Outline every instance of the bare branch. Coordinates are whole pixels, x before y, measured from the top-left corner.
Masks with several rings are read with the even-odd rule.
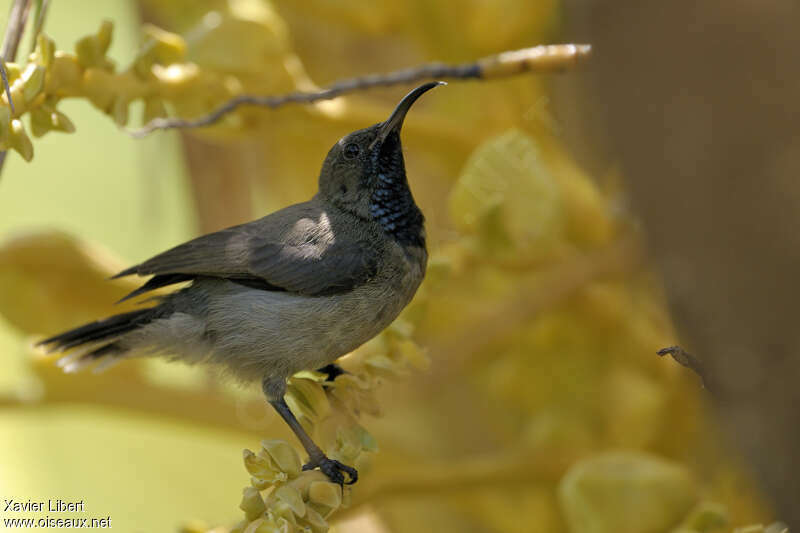
[[[38,37],[41,33],[43,28],[50,3],[50,0],[37,0],[37,7],[35,15],[34,25],[31,40],[30,52],[32,53],[35,49]]]
[[[452,65],[441,63],[430,63],[385,74],[374,74],[342,80],[320,91],[311,93],[295,92],[277,96],[260,96],[243,94],[235,97],[208,114],[192,119],[170,118],[159,118],[153,120],[140,129],[126,131],[135,138],[141,138],[157,130],[197,128],[212,125],[242,105],[250,105],[271,108],[276,108],[289,103],[311,103],[335,98],[344,94],[374,87],[384,87],[404,84],[429,79],[489,79],[515,75],[527,72],[545,72],[562,71],[588,56],[592,50],[590,45],[563,44],[559,45],[545,45],[497,54],[483,58],[471,63]]]
[[[31,0],[15,0],[11,7],[9,15],[8,23],[0,52],[0,56],[7,62],[15,60],[19,44],[24,30],[31,5]]]
[[[0,51],[0,62],[3,63],[15,60],[18,48],[27,20],[31,5],[31,0],[15,0],[11,6],[9,16],[8,23]],[[14,109],[4,64],[0,71],[5,89],[12,111]],[[6,151],[0,151],[0,172],[2,172],[7,153]]]
[[[5,68],[5,62],[13,61],[15,59],[18,47],[27,19],[28,14],[30,7],[30,0],[16,0],[12,5],[10,10],[7,29],[0,50],[0,75],[12,112],[15,111],[11,95],[7,72]],[[2,167],[2,163],[0,163],[0,168]]]
[[[15,113],[15,109],[13,101],[10,90],[7,71],[5,67],[5,62],[0,59],[0,77],[2,80],[3,85],[9,104],[12,113]]]

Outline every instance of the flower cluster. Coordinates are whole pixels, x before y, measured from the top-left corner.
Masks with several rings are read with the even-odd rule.
[[[305,371],[290,378],[286,399],[299,421],[311,435],[315,436],[328,456],[347,464],[355,464],[362,468],[367,465],[364,454],[377,451],[377,442],[359,422],[361,414],[379,415],[379,408],[374,393],[382,378],[404,376],[411,367],[421,368],[428,360],[411,338],[411,327],[400,319],[383,333],[346,358],[347,372],[338,376],[330,383],[322,373]],[[259,452],[244,450],[244,465],[251,477],[251,486],[244,488],[240,507],[244,512],[245,518],[232,529],[230,533],[289,533],[297,531],[324,532],[328,530],[328,519],[339,509],[349,505],[351,488],[333,483],[320,471],[302,471],[300,458],[294,447],[282,440],[265,440]]]
[[[251,476],[251,486],[244,489],[240,508],[245,512],[245,520],[232,529],[232,533],[253,533],[284,532],[309,530],[314,532],[327,531],[328,527],[326,520],[333,512],[348,502],[350,490],[329,481],[325,475],[317,471],[301,471],[301,463],[297,451],[284,441],[271,440],[262,442],[262,448],[257,454],[245,449],[244,454],[245,465]],[[266,496],[261,493],[266,490]]]
[[[121,126],[128,124],[130,104],[135,101],[143,101],[143,122],[167,115],[168,105],[188,115],[204,112],[241,91],[242,85],[235,77],[209,69],[205,72],[197,63],[186,60],[187,45],[182,37],[150,25],[143,25],[144,42],[131,64],[120,71],[107,56],[113,33],[113,22],[103,21],[97,33],[78,39],[73,52],[57,50],[54,41],[44,34],[38,36],[36,46],[26,64],[6,63],[12,106],[5,93],[0,99],[0,150],[14,150],[29,162],[34,155],[33,145],[22,121],[24,114],[29,116],[31,133],[37,138],[51,131],[74,132],[75,128],[69,118],[56,108],[63,98],[85,98]],[[205,38],[214,39],[213,34],[206,32]]]

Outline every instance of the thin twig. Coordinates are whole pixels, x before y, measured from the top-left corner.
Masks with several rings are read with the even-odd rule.
[[[14,61],[16,58],[18,48],[27,20],[31,5],[31,0],[15,0],[10,9],[8,23],[0,51],[0,62],[4,63]],[[6,73],[4,67],[1,72],[5,89],[12,111],[14,110]],[[6,151],[0,151],[0,174],[2,171],[7,153]]]
[[[15,111],[11,95],[5,63],[15,60],[18,47],[27,19],[28,14],[30,7],[30,0],[17,0],[11,5],[9,16],[7,29],[0,50],[0,74],[12,113]],[[0,168],[3,166],[0,161]]]
[[[141,128],[127,131],[132,137],[141,138],[157,130],[198,128],[212,125],[242,105],[249,105],[274,108],[290,103],[311,103],[335,98],[344,94],[369,88],[392,86],[429,79],[484,79],[508,76],[528,72],[547,72],[563,70],[588,56],[591,51],[591,45],[546,45],[503,53],[483,58],[471,63],[452,65],[441,63],[430,63],[385,74],[374,74],[342,80],[322,90],[310,93],[294,92],[277,96],[261,96],[244,94],[234,97],[210,113],[193,119],[171,118],[156,118]]]
[[[660,356],[670,355],[677,363],[694,371],[701,379],[702,386],[710,392],[708,377],[704,365],[700,359],[689,353],[679,346],[671,346],[659,350],[655,353]]]
[[[31,5],[31,0],[15,0],[10,9],[8,24],[0,52],[0,56],[7,62],[15,60],[19,44],[24,31]]]
[[[50,0],[37,0],[37,7],[31,40],[30,52],[32,53],[35,49],[38,37],[41,33],[43,28],[50,3]]]
[[[2,80],[3,85],[9,104],[12,113],[15,113],[15,109],[13,101],[10,90],[10,87],[8,79],[8,75],[6,70],[4,61],[0,60],[0,77]]]

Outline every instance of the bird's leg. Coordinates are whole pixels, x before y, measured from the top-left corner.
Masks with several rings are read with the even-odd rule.
[[[344,476],[342,472],[348,473],[350,479],[346,484],[352,484],[356,482],[358,478],[358,474],[355,469],[340,462],[335,460],[329,459],[306,432],[289,408],[282,396],[279,400],[270,400],[269,402],[286,422],[298,438],[306,451],[309,455],[309,462],[303,466],[303,470],[310,470],[319,467],[322,472],[332,481],[340,485],[344,484]]]
[[[342,367],[334,363],[332,363],[320,368],[316,371],[327,375],[326,381],[332,382],[340,375],[347,373]]]

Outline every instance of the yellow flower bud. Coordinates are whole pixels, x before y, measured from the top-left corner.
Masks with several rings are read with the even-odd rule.
[[[255,488],[260,491],[266,490],[266,489],[279,482],[285,482],[288,478],[284,473],[280,473],[269,479],[265,479],[253,476],[250,481],[251,482],[251,486]]]
[[[54,41],[48,37],[44,33],[40,33],[37,37],[37,41],[35,50],[31,60],[48,69],[53,63],[56,49]]]
[[[56,51],[54,56],[53,63],[49,70],[49,75],[46,82],[46,91],[51,94],[56,92],[63,87],[78,87],[81,83],[83,74],[80,65],[76,56],[72,54],[60,51]]]
[[[45,106],[41,106],[37,108],[30,110],[30,118],[31,132],[34,137],[40,137],[52,130],[52,124],[50,118],[50,113]]]
[[[430,359],[424,349],[410,339],[404,339],[394,343],[394,347],[397,351],[399,356],[417,370],[427,370],[430,365]]]
[[[250,523],[244,528],[243,533],[255,533],[255,532],[265,521],[265,519],[259,519]]]
[[[386,330],[386,334],[389,335],[396,336],[400,338],[411,338],[413,331],[413,325],[409,322],[402,319],[398,319],[393,322]]]
[[[307,417],[315,421],[321,419],[329,414],[331,409],[329,401],[323,387],[319,384],[310,379],[298,378],[292,378],[289,383],[288,390],[289,396],[294,399],[300,408]]]
[[[96,39],[92,36],[87,36],[76,42],[75,47],[76,55],[81,66],[86,67],[90,67],[98,65],[103,59],[102,54],[97,46]]]
[[[184,90],[191,84],[200,79],[201,73],[197,65],[190,63],[178,63],[167,66],[155,64],[150,67],[150,71],[165,89],[173,93]]]
[[[245,467],[251,475],[251,485],[259,490],[263,490],[275,483],[284,482],[288,479],[288,475],[281,471],[271,458],[266,455],[259,454],[255,454],[249,450],[244,450],[244,459]]]
[[[301,473],[301,464],[300,459],[295,449],[286,442],[281,440],[266,440],[262,442],[263,448],[281,471],[286,473],[291,478],[295,477]]]
[[[276,489],[275,493],[275,497],[289,506],[294,514],[300,517],[304,516],[306,512],[306,507],[304,502],[298,489],[290,485],[284,485]]]
[[[109,48],[113,35],[113,22],[109,20],[103,20],[96,36],[96,40],[98,47],[102,54],[106,54]]]
[[[67,133],[73,133],[76,129],[74,125],[71,121],[66,115],[59,111],[54,109],[51,114],[51,118],[53,129],[59,131]]]
[[[111,42],[113,30],[113,23],[107,20],[102,22],[97,34],[87,36],[79,40],[75,45],[75,49],[78,61],[84,68],[93,67],[108,70],[113,69],[113,64],[105,57]]]
[[[308,499],[309,488],[312,483],[318,481],[324,481],[328,479],[324,474],[317,470],[307,470],[309,471],[304,471],[298,476],[287,483],[299,491],[304,501]]]
[[[144,47],[156,63],[169,64],[181,62],[185,57],[187,45],[183,38],[180,35],[166,31],[151,24],[146,24],[142,26],[143,33],[153,41]]]
[[[310,483],[308,501],[324,505],[333,509],[338,508],[341,504],[342,490],[340,486],[332,482],[318,481]]]
[[[13,62],[6,62],[5,67],[9,84],[13,84],[21,75],[22,71],[22,67],[18,64]]]
[[[293,525],[297,524],[297,518],[295,513],[291,506],[286,502],[280,499],[274,498],[271,503],[268,512],[268,517],[272,517],[276,524],[281,523],[281,521],[286,521]],[[274,491],[272,494],[275,495]]]
[[[153,119],[167,116],[167,111],[163,101],[159,98],[146,98],[143,114],[143,122],[147,123]]]
[[[15,113],[21,113],[25,110],[21,109],[21,107],[24,102],[23,90],[24,86],[21,78],[19,78],[14,83],[10,85],[10,95],[11,99],[14,103],[15,109]],[[6,100],[9,96],[2,90],[3,95],[3,99]]]
[[[31,128],[31,133],[36,137],[40,137],[50,131],[61,131],[67,133],[71,133],[75,131],[75,127],[67,116],[47,104],[43,104],[38,107],[30,110]]]
[[[336,431],[336,443],[335,452],[339,459],[349,463],[353,462],[360,454],[362,450],[362,442],[361,433],[359,430],[360,426],[354,426],[339,426]]]
[[[9,133],[9,147],[17,152],[28,162],[32,160],[33,154],[33,146],[30,139],[25,131],[23,124],[18,118],[11,121],[11,127]]]
[[[306,511],[306,515],[303,521],[305,523],[315,532],[323,533],[327,531],[329,527],[327,523],[323,517],[316,511],[312,507],[307,507]]]
[[[353,389],[354,390],[369,390],[369,383],[360,376],[353,374],[342,374],[336,377],[334,384],[334,389],[341,390]]]
[[[378,354],[371,357],[365,361],[368,370],[369,370],[380,376],[391,377],[396,377],[400,372],[400,366],[385,354]]]
[[[290,521],[285,518],[279,518],[276,522],[277,526],[275,529],[269,530],[269,533],[275,532],[276,533],[294,533],[298,531],[298,530],[294,523]],[[265,532],[257,531],[256,533],[267,533]]]
[[[356,414],[368,414],[374,416],[380,416],[381,412],[379,403],[371,392],[374,386],[371,381],[352,374],[346,374],[338,376],[334,384],[331,394],[349,411]]]
[[[274,521],[269,520],[265,518],[261,518],[250,523],[244,528],[243,533],[274,533],[280,530]]]
[[[265,458],[257,455],[249,450],[245,449],[243,452],[243,456],[245,467],[251,475],[262,478],[267,478],[274,472],[269,461]]]
[[[243,494],[241,502],[239,506],[245,513],[246,518],[251,521],[256,519],[262,515],[266,509],[266,507],[259,491],[252,487],[247,487],[243,490]]]

